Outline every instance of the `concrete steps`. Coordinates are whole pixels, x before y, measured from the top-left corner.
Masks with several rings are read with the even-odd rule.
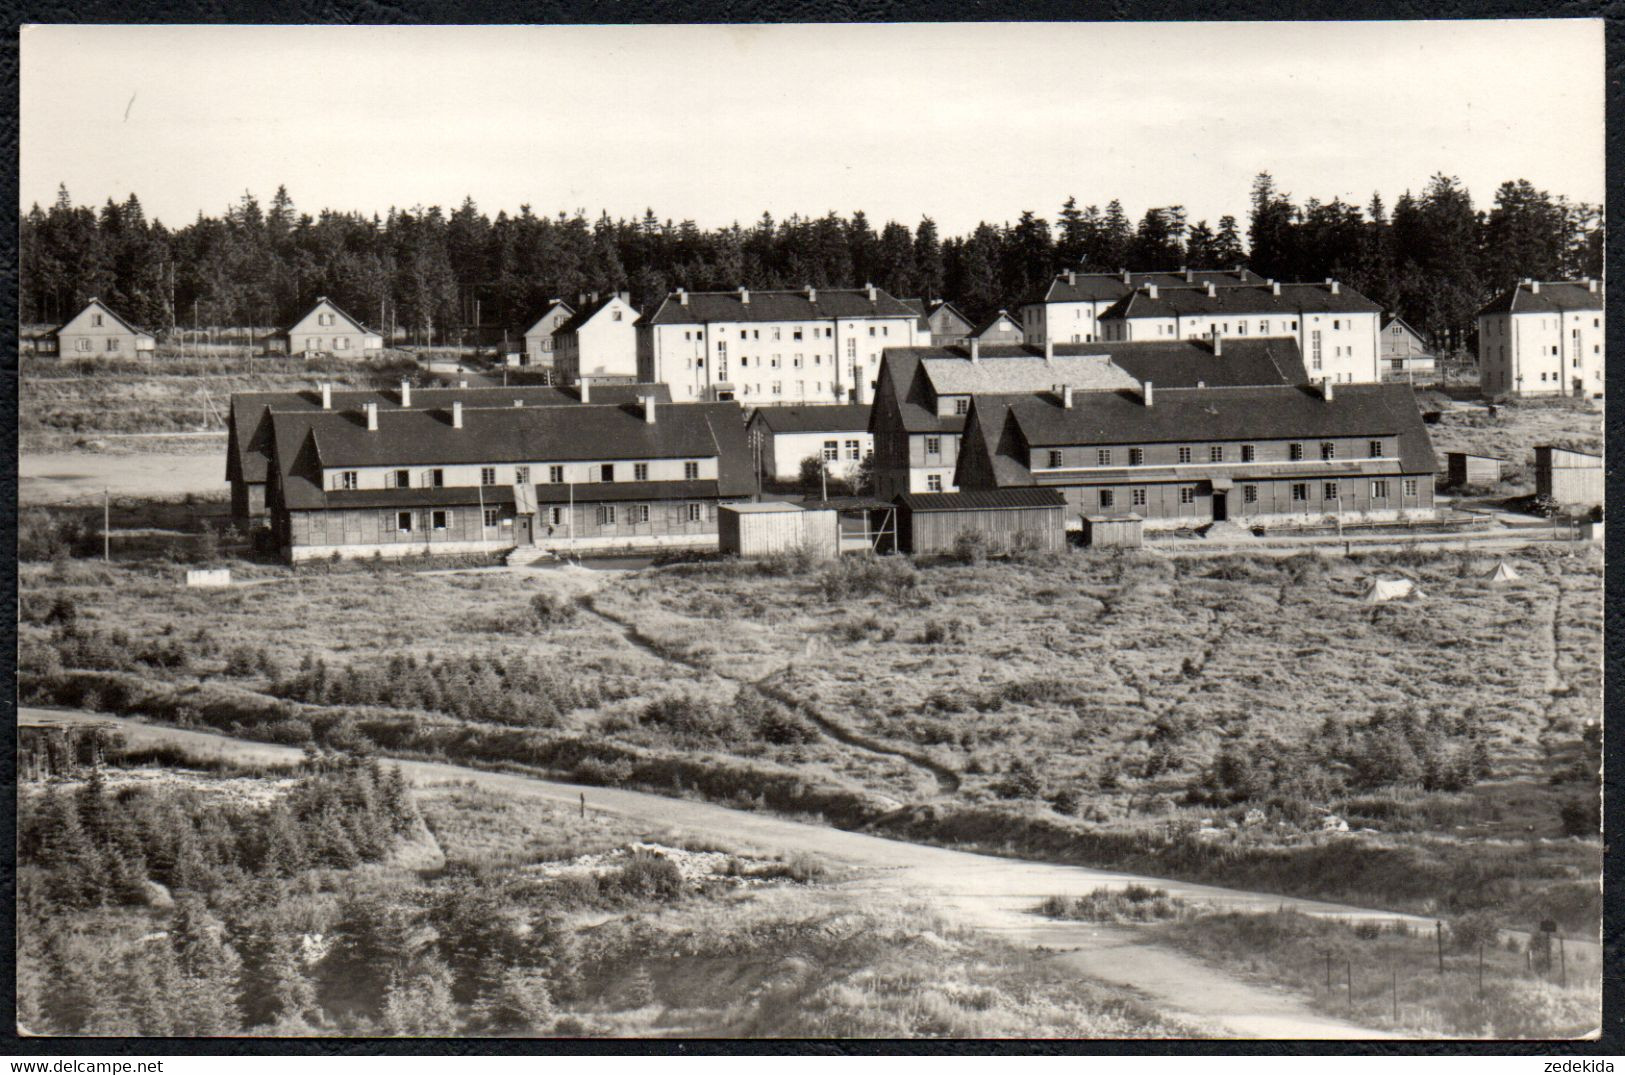
[[[549,550],[532,546],[518,546],[507,555],[505,562],[510,567],[526,566],[542,561],[556,560],[555,554]]]

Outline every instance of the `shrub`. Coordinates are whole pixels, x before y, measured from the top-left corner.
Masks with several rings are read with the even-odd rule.
[[[548,591],[544,591],[533,595],[530,604],[532,613],[537,623],[545,627],[562,625],[571,622],[579,612],[575,603],[567,597]]]
[[[826,568],[818,581],[826,601],[836,602],[852,598],[875,596],[899,598],[914,592],[919,584],[918,573],[913,564],[906,559],[898,557],[847,557]]]
[[[1564,835],[1574,837],[1589,837],[1599,834],[1601,824],[1600,805],[1595,795],[1565,801],[1560,810],[1560,819]]]
[[[985,534],[978,531],[966,530],[957,534],[954,540],[951,554],[953,559],[963,564],[978,565],[985,563],[989,550],[989,540]]]
[[[1449,933],[1453,947],[1461,951],[1470,951],[1481,946],[1492,947],[1497,943],[1501,927],[1498,916],[1491,910],[1478,910],[1459,916],[1450,922]]]
[[[629,898],[671,900],[682,894],[684,884],[681,872],[675,864],[665,857],[640,850],[634,854],[630,861],[604,879],[603,888],[620,893]]]

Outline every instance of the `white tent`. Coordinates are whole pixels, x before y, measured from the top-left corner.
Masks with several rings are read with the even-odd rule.
[[[1373,578],[1364,598],[1367,603],[1380,603],[1409,596],[1424,596],[1411,580],[1402,578],[1390,579]]]
[[[1503,560],[1498,563],[1495,569],[1485,576],[1486,580],[1493,583],[1502,583],[1520,580],[1521,577],[1507,561]]]

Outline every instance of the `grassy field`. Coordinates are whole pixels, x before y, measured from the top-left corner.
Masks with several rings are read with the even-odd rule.
[[[155,562],[22,564],[20,645],[25,699],[130,709],[296,743],[311,737],[481,763],[523,762],[589,782],[642,786],[958,845],[1443,915],[1495,906],[1515,924],[1550,914],[1573,928],[1595,928],[1600,847],[1594,824],[1602,636],[1600,552],[1554,545],[1516,555],[1521,582],[1494,587],[1481,578],[1495,562],[1465,553],[1187,559],[1076,554],[978,566],[690,564],[601,577],[548,572],[435,575],[350,565],[341,573],[252,566],[266,584],[217,592],[186,591],[176,566]],[[1426,596],[1374,607],[1360,598],[1370,577],[1412,577]]]
[[[1493,491],[1507,496],[1526,495],[1534,492],[1534,446],[1552,444],[1588,452],[1603,452],[1603,412],[1600,402],[1564,398],[1514,401],[1498,404],[1494,417],[1484,408],[1444,410],[1438,423],[1428,427],[1443,480],[1449,452],[1460,451],[1504,459],[1501,485]]]

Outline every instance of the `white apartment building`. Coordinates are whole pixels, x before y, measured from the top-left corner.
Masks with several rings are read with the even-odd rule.
[[[926,343],[929,333],[920,327],[919,312],[874,285],[863,288],[712,292],[675,291],[638,324],[638,379],[668,384],[674,402],[735,400],[749,407],[810,403],[871,403],[884,348]]]
[[[1480,388],[1489,397],[1566,394],[1601,396],[1605,390],[1605,337],[1604,290],[1599,280],[1545,282],[1524,280],[1483,307],[1477,315]]]
[[[1285,284],[1270,282],[1260,285],[1167,289],[1149,282],[1111,305],[1098,319],[1102,341],[1133,342],[1221,337],[1290,336],[1297,339],[1309,380],[1339,383],[1380,383],[1380,306],[1334,279],[1321,284]]]
[[[1244,268],[1238,267],[1231,270],[1204,270],[1182,269],[1177,272],[1121,273],[1114,274],[1065,272],[1054,277],[1042,291],[1025,299],[1017,310],[1028,344],[1095,342],[1104,338],[1098,326],[1100,316],[1115,303],[1140,287],[1150,284],[1160,289],[1218,287],[1263,284],[1265,279]]]

